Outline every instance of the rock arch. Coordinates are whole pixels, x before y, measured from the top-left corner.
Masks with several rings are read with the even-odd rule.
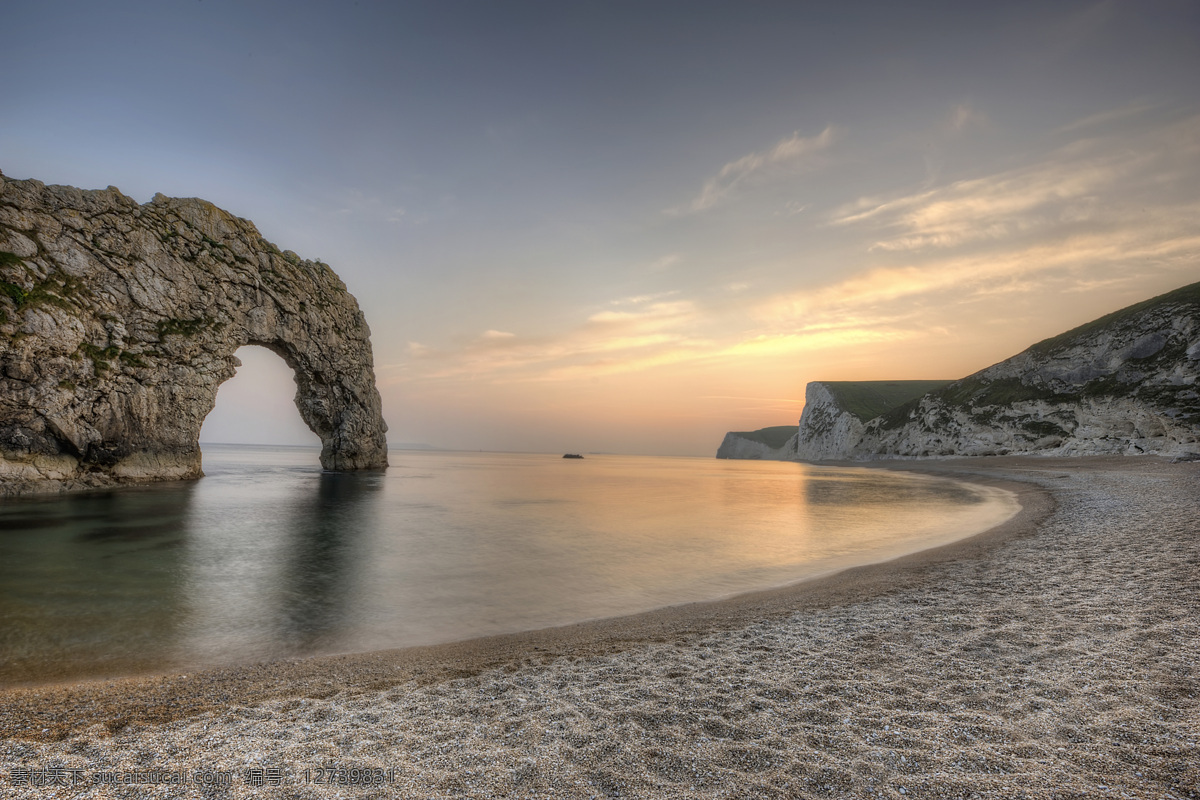
[[[369,328],[355,300],[329,266],[279,249],[261,237],[254,225],[203,200],[156,197],[142,206],[113,188],[95,192],[0,177],[0,484],[14,490],[75,488],[113,483],[200,477],[200,426],[214,406],[218,387],[236,372],[236,350],[247,343],[266,347],[282,357],[297,377],[296,405],[304,422],[322,439],[321,465],[330,470],[355,470],[387,467],[386,430],[374,377]]]

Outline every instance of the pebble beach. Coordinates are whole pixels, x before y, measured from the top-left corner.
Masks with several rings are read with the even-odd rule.
[[[1016,491],[1023,510],[1000,528],[933,550],[772,591],[565,627],[439,646],[81,683],[0,690],[0,795],[6,797],[629,798],[1198,798],[1200,787],[1200,464],[1134,457],[1071,459],[995,458],[901,464],[897,466]]]

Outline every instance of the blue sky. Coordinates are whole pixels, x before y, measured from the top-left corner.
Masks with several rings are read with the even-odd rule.
[[[373,331],[376,369],[393,440],[464,448],[711,455],[726,430],[795,423],[808,380],[961,377],[1075,324],[1200,278],[1200,6],[1193,2],[819,3],[733,2],[455,2],[405,3],[49,2],[5,10],[5,124],[0,127],[0,168],[6,175],[93,188],[114,185],[143,203],[155,193],[202,197],[254,222],[277,245],[330,263],[359,299]],[[273,355],[245,351],[246,366],[223,389],[203,437],[212,441],[305,441],[286,371]]]

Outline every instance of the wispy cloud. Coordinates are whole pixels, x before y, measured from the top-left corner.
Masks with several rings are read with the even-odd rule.
[[[774,212],[774,216],[794,216],[807,210],[811,207],[811,203],[800,203],[794,200],[786,203],[783,209]]]
[[[773,403],[783,403],[797,405],[802,405],[804,401],[802,399],[788,398],[776,398],[736,395],[738,396],[724,395],[704,395],[699,399],[735,400],[769,401]]]
[[[791,319],[784,326],[768,323],[749,329],[733,325],[717,311],[701,308],[689,300],[653,300],[643,296],[613,301],[621,307],[592,310],[575,328],[559,335],[532,337],[482,334],[451,349],[409,348],[414,364],[407,381],[483,381],[496,384],[575,381],[681,365],[743,362],[747,359],[765,359],[883,341],[902,341],[922,335],[924,329],[905,318],[875,314],[844,314],[840,319],[825,315],[798,323]]]
[[[821,288],[774,298],[759,307],[758,315],[765,323],[784,328],[801,321],[810,326],[833,320],[839,325],[859,327],[883,322],[894,326],[900,309],[918,309],[949,303],[965,303],[999,294],[1022,293],[1046,293],[1051,285],[1059,292],[1081,285],[1115,285],[1142,282],[1155,273],[1189,273],[1195,278],[1195,255],[1200,252],[1200,235],[1188,221],[1200,213],[1200,203],[1154,222],[1080,234],[1037,244],[990,250],[984,253],[954,254],[903,266],[878,267]]]
[[[654,272],[661,272],[666,271],[672,268],[681,261],[682,257],[679,253],[672,253],[657,259],[649,265],[649,271]]]
[[[791,335],[822,330],[873,331],[885,337],[916,331],[938,316],[983,312],[1001,296],[1014,296],[1052,318],[1057,310],[1052,299],[1066,293],[1097,292],[1128,297],[1147,284],[1167,285],[1198,279],[1200,201],[1192,188],[1200,181],[1200,116],[1134,136],[1082,140],[1061,149],[1040,164],[957,182],[947,186],[895,198],[863,198],[836,211],[831,223],[871,233],[853,274],[820,287],[780,295],[762,302],[753,313],[770,338],[777,335],[783,348]]]
[[[404,221],[408,213],[405,207],[388,198],[368,193],[356,188],[351,188],[339,192],[334,199],[336,206],[334,213],[343,216],[349,216],[375,220],[381,220],[390,224],[396,224]]]
[[[986,126],[988,122],[987,117],[981,112],[974,108],[970,102],[955,104],[948,118],[946,126],[951,133],[960,134],[971,128]]]
[[[767,149],[750,153],[724,165],[716,175],[706,181],[699,194],[686,207],[671,210],[671,213],[697,212],[707,210],[719,204],[745,184],[762,179],[781,170],[793,170],[811,165],[817,155],[831,146],[837,137],[837,129],[830,124],[818,136],[804,137],[796,132]]]
[[[1096,128],[1124,119],[1140,115],[1151,109],[1150,103],[1140,102],[1134,104],[1104,111],[1079,119],[1055,129],[1052,133],[1059,134],[1074,133],[1078,131]]]
[[[593,314],[588,318],[588,322],[603,325],[618,323],[634,323],[643,328],[652,324],[656,326],[661,322],[691,317],[696,309],[690,301],[676,301],[674,302],[657,302],[636,310],[622,311],[605,310]],[[626,303],[634,305],[643,305],[650,298],[630,298]]]
[[[632,296],[611,301],[611,305],[615,306],[634,305],[642,305],[649,302],[679,295],[679,289],[656,293]]]
[[[1085,218],[1089,211],[1089,198],[1135,167],[1138,159],[1134,158],[1121,163],[1099,161],[1064,164],[1053,162],[1022,170],[978,179],[961,181],[946,187],[875,204],[859,204],[841,209],[832,221],[836,226],[874,222],[886,232],[895,231],[900,234],[874,241],[870,249],[910,251],[950,247],[981,239],[1000,239],[1056,220]]]
[[[612,301],[610,307],[592,311],[573,329],[557,336],[527,336],[505,331],[490,330],[452,349],[410,348],[410,355],[423,362],[422,377],[435,380],[484,379],[495,382],[563,380],[582,375],[634,371],[673,361],[708,345],[694,334],[699,312],[692,301],[667,299],[679,293],[674,291],[650,295],[635,296]]]
[[[799,368],[890,348],[895,354],[915,350],[914,343],[944,341],[955,324],[974,331],[968,320],[990,315],[993,306],[1017,304],[1047,318],[1055,317],[1055,299],[1067,292],[1092,291],[1129,298],[1148,283],[1168,287],[1176,274],[1195,281],[1200,242],[1200,202],[1192,188],[1200,177],[1200,121],[1199,117],[1135,137],[1107,140],[1089,138],[1060,149],[1040,163],[901,196],[864,198],[840,209],[830,218],[833,225],[866,233],[864,245],[852,253],[838,251],[838,277],[823,286],[761,297],[763,280],[720,282],[705,304],[679,290],[629,295],[578,311],[575,323],[556,333],[530,337],[517,328],[477,332],[446,348],[410,347],[409,381],[483,381],[494,384],[587,381],[598,377],[683,366],[692,374],[711,368]],[[768,169],[771,150],[735,169],[722,170],[731,187],[745,170]]]
[[[1178,171],[1179,162],[1200,153],[1200,118],[1193,118],[1129,142],[1081,141],[1060,149],[1052,158],[1036,165],[974,179],[958,181],[947,186],[891,199],[863,198],[835,211],[831,223],[839,226],[870,225],[882,235],[869,248],[886,251],[917,251],[943,249],[983,240],[994,242],[1042,229],[1053,229],[1083,222],[1119,218],[1127,196],[1135,186],[1186,180]],[[1193,160],[1189,171],[1194,175],[1197,169]]]

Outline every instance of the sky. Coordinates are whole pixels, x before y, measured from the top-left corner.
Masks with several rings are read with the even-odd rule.
[[[255,223],[268,241],[334,267],[368,319],[390,441],[459,449],[713,456],[725,432],[796,423],[809,380],[957,379],[1105,313],[1200,279],[1200,4],[1187,0],[1008,2],[511,1],[347,2],[180,0],[99,3],[42,0],[6,6],[0,168],[6,176],[92,188],[114,185],[141,203],[162,194],[203,198]],[[201,441],[315,443],[290,402],[295,387],[281,359],[259,348],[243,348],[239,374],[221,388]]]

